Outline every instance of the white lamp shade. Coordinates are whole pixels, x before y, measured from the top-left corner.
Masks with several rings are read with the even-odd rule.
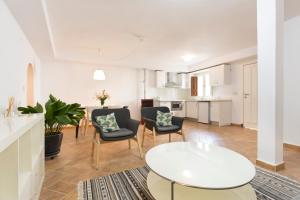
[[[95,70],[94,74],[93,75],[93,79],[96,80],[105,80],[105,75],[103,70]]]

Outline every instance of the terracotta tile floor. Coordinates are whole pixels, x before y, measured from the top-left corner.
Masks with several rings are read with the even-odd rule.
[[[77,183],[81,180],[85,180],[90,178],[97,177],[120,171],[127,169],[139,167],[145,165],[144,161],[140,159],[136,143],[132,140],[132,149],[128,150],[128,142],[124,141],[102,144],[101,148],[100,169],[97,171],[91,164],[91,138],[93,130],[91,127],[86,136],[80,136],[76,142],[74,129],[70,128],[64,130],[64,137],[61,152],[57,158],[46,161],[46,174],[40,199],[45,200],[68,199],[77,199]],[[256,132],[251,130],[244,129],[236,126],[220,127],[212,125],[206,125],[194,122],[185,121],[184,126],[185,134],[188,140],[206,140],[229,148],[242,154],[254,163],[256,159]],[[300,181],[300,152],[290,149],[284,148],[284,159],[286,163],[286,169],[279,173]],[[152,137],[148,136],[145,139],[144,151],[146,151],[152,147]],[[168,136],[159,136],[157,139],[158,143],[164,143],[168,142]],[[173,141],[181,141],[181,136],[175,134],[172,138]],[[142,132],[142,126],[138,131]]]

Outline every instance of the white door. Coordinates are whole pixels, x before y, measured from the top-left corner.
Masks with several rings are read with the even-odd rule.
[[[257,76],[257,64],[256,63],[254,64],[245,65],[244,68],[244,90],[243,94],[244,104],[244,126],[247,128],[253,129],[257,129],[257,117],[258,113],[257,102],[258,99],[257,94],[257,81],[258,83]]]

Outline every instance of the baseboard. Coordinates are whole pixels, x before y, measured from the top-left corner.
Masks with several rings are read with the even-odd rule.
[[[194,118],[190,118],[186,117],[184,118],[190,121],[197,122],[198,122],[198,119]]]
[[[219,122],[215,121],[210,121],[210,124],[213,125],[219,126]]]
[[[276,171],[274,172],[282,170],[285,168],[285,164],[284,162],[280,164],[276,165],[272,165],[268,163],[258,160],[256,160],[256,165],[272,171]]]
[[[282,145],[286,148],[287,148],[298,151],[300,152],[300,146],[292,144],[285,143]]]
[[[231,123],[231,126],[234,126],[243,127],[243,124]]]

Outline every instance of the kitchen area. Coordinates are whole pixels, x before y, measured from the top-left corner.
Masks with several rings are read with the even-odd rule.
[[[174,116],[184,117],[189,120],[207,124],[215,124],[221,126],[232,125],[232,100],[230,95],[219,96],[215,91],[225,86],[226,87],[230,86],[231,82],[231,66],[227,64],[221,64],[223,65],[214,66],[209,68],[203,69],[188,73],[180,73],[155,70],[143,70],[141,73],[144,78],[141,82],[143,86],[140,86],[142,95],[141,94],[142,100],[141,107],[150,106],[142,103],[145,102],[153,101],[152,106],[164,106],[168,107]]]

